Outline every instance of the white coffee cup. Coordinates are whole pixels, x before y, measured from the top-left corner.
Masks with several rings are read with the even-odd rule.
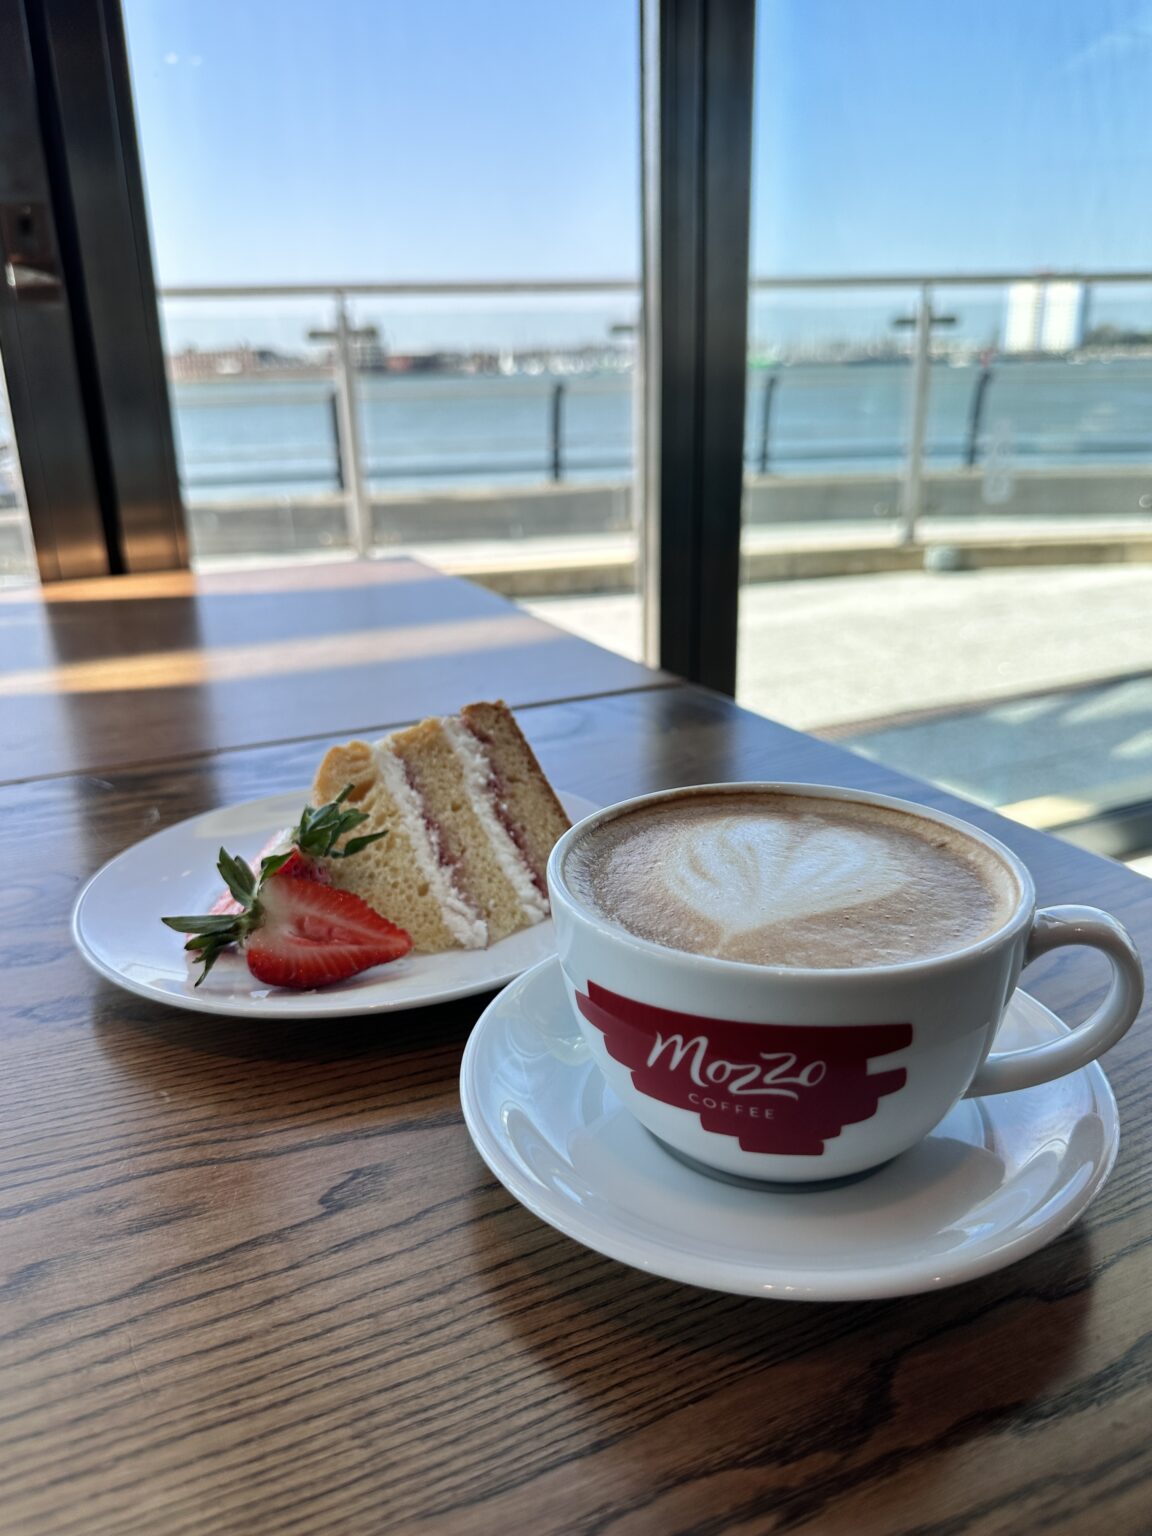
[[[1132,1025],[1143,1001],[1143,971],[1131,938],[1114,918],[1092,907],[1064,906],[1036,910],[1033,880],[1016,855],[982,830],[948,815],[886,796],[811,784],[740,783],[671,791],[625,801],[588,817],[560,838],[548,863],[548,881],[560,963],[573,1010],[594,1058],[623,1105],[669,1148],[700,1165],[727,1174],[771,1181],[804,1182],[852,1175],[878,1166],[921,1141],[961,1098],[1036,1086],[1079,1069],[1112,1047]],[[1008,919],[992,932],[951,953],[892,964],[825,970],[761,965],[676,950],[635,936],[576,895],[564,875],[573,845],[602,823],[637,808],[694,796],[759,791],[888,807],[953,829],[995,855],[1014,876],[1020,897]],[[1083,945],[1103,951],[1113,968],[1108,994],[1093,1015],[1065,1037],[1027,1050],[993,1053],[995,1035],[1024,965],[1045,952],[1066,945]]]

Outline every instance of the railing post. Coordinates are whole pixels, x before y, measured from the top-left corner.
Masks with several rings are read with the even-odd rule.
[[[975,386],[971,403],[964,463],[970,468],[975,466],[978,455],[979,436],[988,389],[992,379],[992,370],[985,362]]]
[[[932,291],[929,285],[923,284],[916,316],[913,362],[912,395],[906,460],[900,499],[901,543],[907,545],[915,544],[917,523],[922,511],[923,450],[930,382],[930,357],[932,322]]]
[[[352,329],[349,324],[346,296],[338,291],[336,298],[335,352],[337,375],[337,428],[339,457],[346,496],[349,542],[359,557],[366,558],[372,553],[373,541],[371,506],[364,483],[355,392],[355,363]]]
[[[563,409],[566,387],[564,380],[559,380],[554,383],[551,399],[550,426],[551,480],[558,484],[563,478]]]
[[[762,475],[767,474],[770,458],[770,436],[772,408],[774,396],[779,380],[779,374],[774,370],[766,377],[762,398],[758,471]]]
[[[336,330],[309,330],[309,341],[331,341],[336,361],[336,465],[346,507],[349,526],[349,543],[362,560],[372,555],[372,503],[364,483],[364,462],[359,455],[359,422],[356,416],[356,357],[352,347],[359,335],[375,340],[375,329],[353,330],[349,323],[349,305],[343,289],[332,289],[336,302]]]

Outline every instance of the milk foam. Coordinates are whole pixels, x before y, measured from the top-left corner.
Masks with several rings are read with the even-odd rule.
[[[903,812],[851,802],[752,791],[729,794],[689,794],[630,812],[600,826],[576,843],[565,865],[565,876],[574,893],[606,917],[639,936],[670,947],[762,964],[827,968],[891,963],[959,949],[1006,923],[1019,897],[1014,876],[989,849],[946,827]]]

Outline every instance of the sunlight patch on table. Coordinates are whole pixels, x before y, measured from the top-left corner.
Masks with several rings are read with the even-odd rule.
[[[523,646],[532,650],[567,639],[562,633],[545,631],[527,614],[513,613],[490,618],[303,637],[202,650],[188,648],[71,662],[54,667],[23,670],[0,676],[0,697],[111,692],[202,686],[258,677],[337,670],[388,663],[399,665],[462,652],[471,655]]]

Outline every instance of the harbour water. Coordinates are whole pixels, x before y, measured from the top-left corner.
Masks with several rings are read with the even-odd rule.
[[[553,476],[553,417],[557,379],[547,377],[362,375],[357,378],[361,442],[366,480],[374,492],[538,483]],[[322,376],[270,382],[255,377],[172,385],[171,391],[182,479],[188,500],[212,500],[328,492],[340,486],[333,379]],[[560,410],[561,477],[566,480],[619,479],[631,473],[633,385],[628,375],[607,374],[565,379]]]
[[[620,373],[568,377],[400,376],[365,374],[358,379],[361,433],[368,483],[378,493],[539,483],[554,478],[555,389],[560,382],[559,476],[565,481],[620,480],[631,475],[635,392],[632,376]],[[331,492],[341,484],[331,378],[318,374],[298,379],[231,378],[170,386],[183,487],[188,502],[208,504]],[[1036,468],[1075,465],[1137,466],[1152,463],[1152,358],[994,362],[985,389],[975,446],[977,463]],[[745,437],[747,468],[783,475],[895,470],[902,462],[909,406],[910,366],[903,362],[792,365],[750,372]],[[928,468],[946,470],[966,463],[980,366],[932,366],[926,454]],[[0,445],[7,440],[6,422],[0,419]]]
[[[369,486],[378,493],[534,483],[554,478],[554,392],[560,382],[559,476],[566,481],[626,478],[631,471],[635,390],[629,374],[566,377],[406,376],[366,374],[358,379],[362,444]],[[339,487],[332,379],[318,376],[272,381],[247,376],[171,386],[185,496],[193,502],[325,492]],[[975,445],[977,462],[1038,467],[1078,464],[1137,465],[1152,461],[1152,358],[993,362],[984,394]],[[909,406],[910,366],[899,362],[808,364],[756,370],[749,375],[745,440],[747,468],[783,474],[890,471],[902,462]],[[980,367],[932,366],[926,456],[929,468],[957,468],[967,460]]]

